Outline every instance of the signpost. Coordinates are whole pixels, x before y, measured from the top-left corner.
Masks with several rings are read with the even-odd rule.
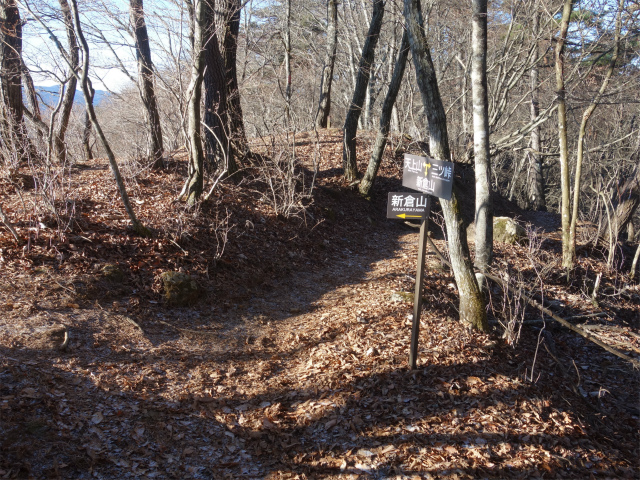
[[[404,158],[403,177],[403,186],[447,200],[451,199],[453,180],[453,163],[415,155],[405,154]]]
[[[387,219],[419,220],[423,220],[427,218],[430,210],[430,199],[429,195],[404,192],[391,192],[388,194],[387,213]]]
[[[430,195],[449,200],[451,199],[453,182],[453,163],[415,155],[405,154],[403,172],[403,186],[416,190],[423,193],[392,192],[388,194],[387,218],[410,220],[421,220],[414,301],[414,307],[409,362],[410,369],[415,369],[417,365],[418,343],[420,320],[422,305],[422,291],[426,250],[426,237],[428,229],[428,220],[430,212]]]

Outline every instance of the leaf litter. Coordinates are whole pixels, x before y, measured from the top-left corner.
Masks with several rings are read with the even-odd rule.
[[[113,187],[101,160],[74,174],[77,216],[70,231],[60,235],[50,226],[31,233],[30,251],[15,248],[9,234],[1,230],[0,411],[0,478],[254,478],[258,479],[586,478],[638,478],[638,375],[627,364],[568,332],[544,323],[522,328],[519,343],[511,347],[501,337],[498,317],[490,334],[471,332],[455,320],[457,303],[452,274],[432,261],[426,273],[418,369],[410,372],[407,364],[412,305],[393,294],[413,291],[417,231],[384,219],[384,192],[398,189],[402,155],[387,158],[377,185],[381,193],[365,202],[339,178],[340,132],[323,131],[316,188],[304,212],[290,218],[278,216],[262,196],[259,183],[224,184],[197,213],[173,201],[181,182],[185,161],[178,159],[163,172],[143,172],[132,192],[142,219],[157,232],[152,239],[137,238],[128,230]],[[638,354],[638,286],[616,290],[616,277],[604,286],[599,308],[609,315],[591,329],[600,337]],[[536,261],[559,265],[558,235],[550,230],[536,258],[521,246],[496,246],[496,262],[509,274],[535,275]],[[189,307],[170,307],[163,302],[159,274],[171,270],[187,271],[204,286],[201,302]],[[546,277],[545,294],[557,302],[557,312],[576,316],[594,313],[595,307],[586,300],[583,286],[562,283],[559,266]],[[35,330],[64,324],[69,333],[69,347],[63,351],[32,341]],[[21,235],[35,219],[47,226],[48,218],[21,218],[18,197],[4,184],[3,193],[12,203],[6,208]],[[304,162],[317,152],[312,139],[301,138],[296,154]],[[588,272],[603,271],[600,259],[581,257],[578,268]],[[100,273],[105,265],[117,265],[123,279],[105,279]],[[492,291],[494,311],[503,294]],[[527,312],[524,320],[537,321],[538,312]],[[435,226],[436,245],[445,250]]]

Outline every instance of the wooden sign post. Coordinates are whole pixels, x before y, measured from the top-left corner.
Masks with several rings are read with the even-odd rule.
[[[413,219],[422,219],[420,230],[415,288],[409,363],[410,369],[417,369],[417,364],[422,296],[426,250],[426,239],[428,232],[428,225],[431,206],[430,195],[451,200],[453,181],[453,163],[409,154],[405,154],[403,172],[403,186],[422,192],[424,194],[399,193],[388,193],[387,218],[408,220]]]

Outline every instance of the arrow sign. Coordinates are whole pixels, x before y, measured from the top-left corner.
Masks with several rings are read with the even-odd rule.
[[[404,154],[403,177],[402,186],[448,200],[451,200],[453,180],[453,163],[416,155]]]
[[[424,219],[428,216],[429,208],[429,195],[421,193],[407,192],[388,192],[387,214],[387,218],[394,219]]]

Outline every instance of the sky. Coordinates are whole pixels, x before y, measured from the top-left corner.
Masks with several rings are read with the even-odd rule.
[[[28,13],[21,9],[21,17],[27,22],[23,28],[23,55],[33,77],[35,84],[39,86],[50,86],[59,85],[59,79],[67,70],[67,66],[50,37],[41,25]],[[117,65],[116,55],[107,47],[98,43],[102,43],[91,29],[85,26],[83,30],[89,43],[91,64],[90,75],[94,88],[119,92],[132,82]],[[117,32],[109,18],[110,14],[118,13],[114,6],[120,7],[122,21],[128,21],[127,9],[128,3],[123,0],[114,0],[108,4],[110,9],[90,16],[85,15],[84,19],[93,23],[112,44],[115,51],[132,76],[137,76],[134,52],[131,47],[131,38]],[[60,21],[48,20],[47,25],[54,33],[63,45],[67,47],[67,37]],[[163,0],[145,2],[145,6],[152,5],[157,8]],[[50,18],[51,11],[41,10],[42,18]],[[86,3],[81,1],[79,3],[81,10]],[[56,6],[58,2],[47,2]],[[58,13],[57,8],[54,13]]]

